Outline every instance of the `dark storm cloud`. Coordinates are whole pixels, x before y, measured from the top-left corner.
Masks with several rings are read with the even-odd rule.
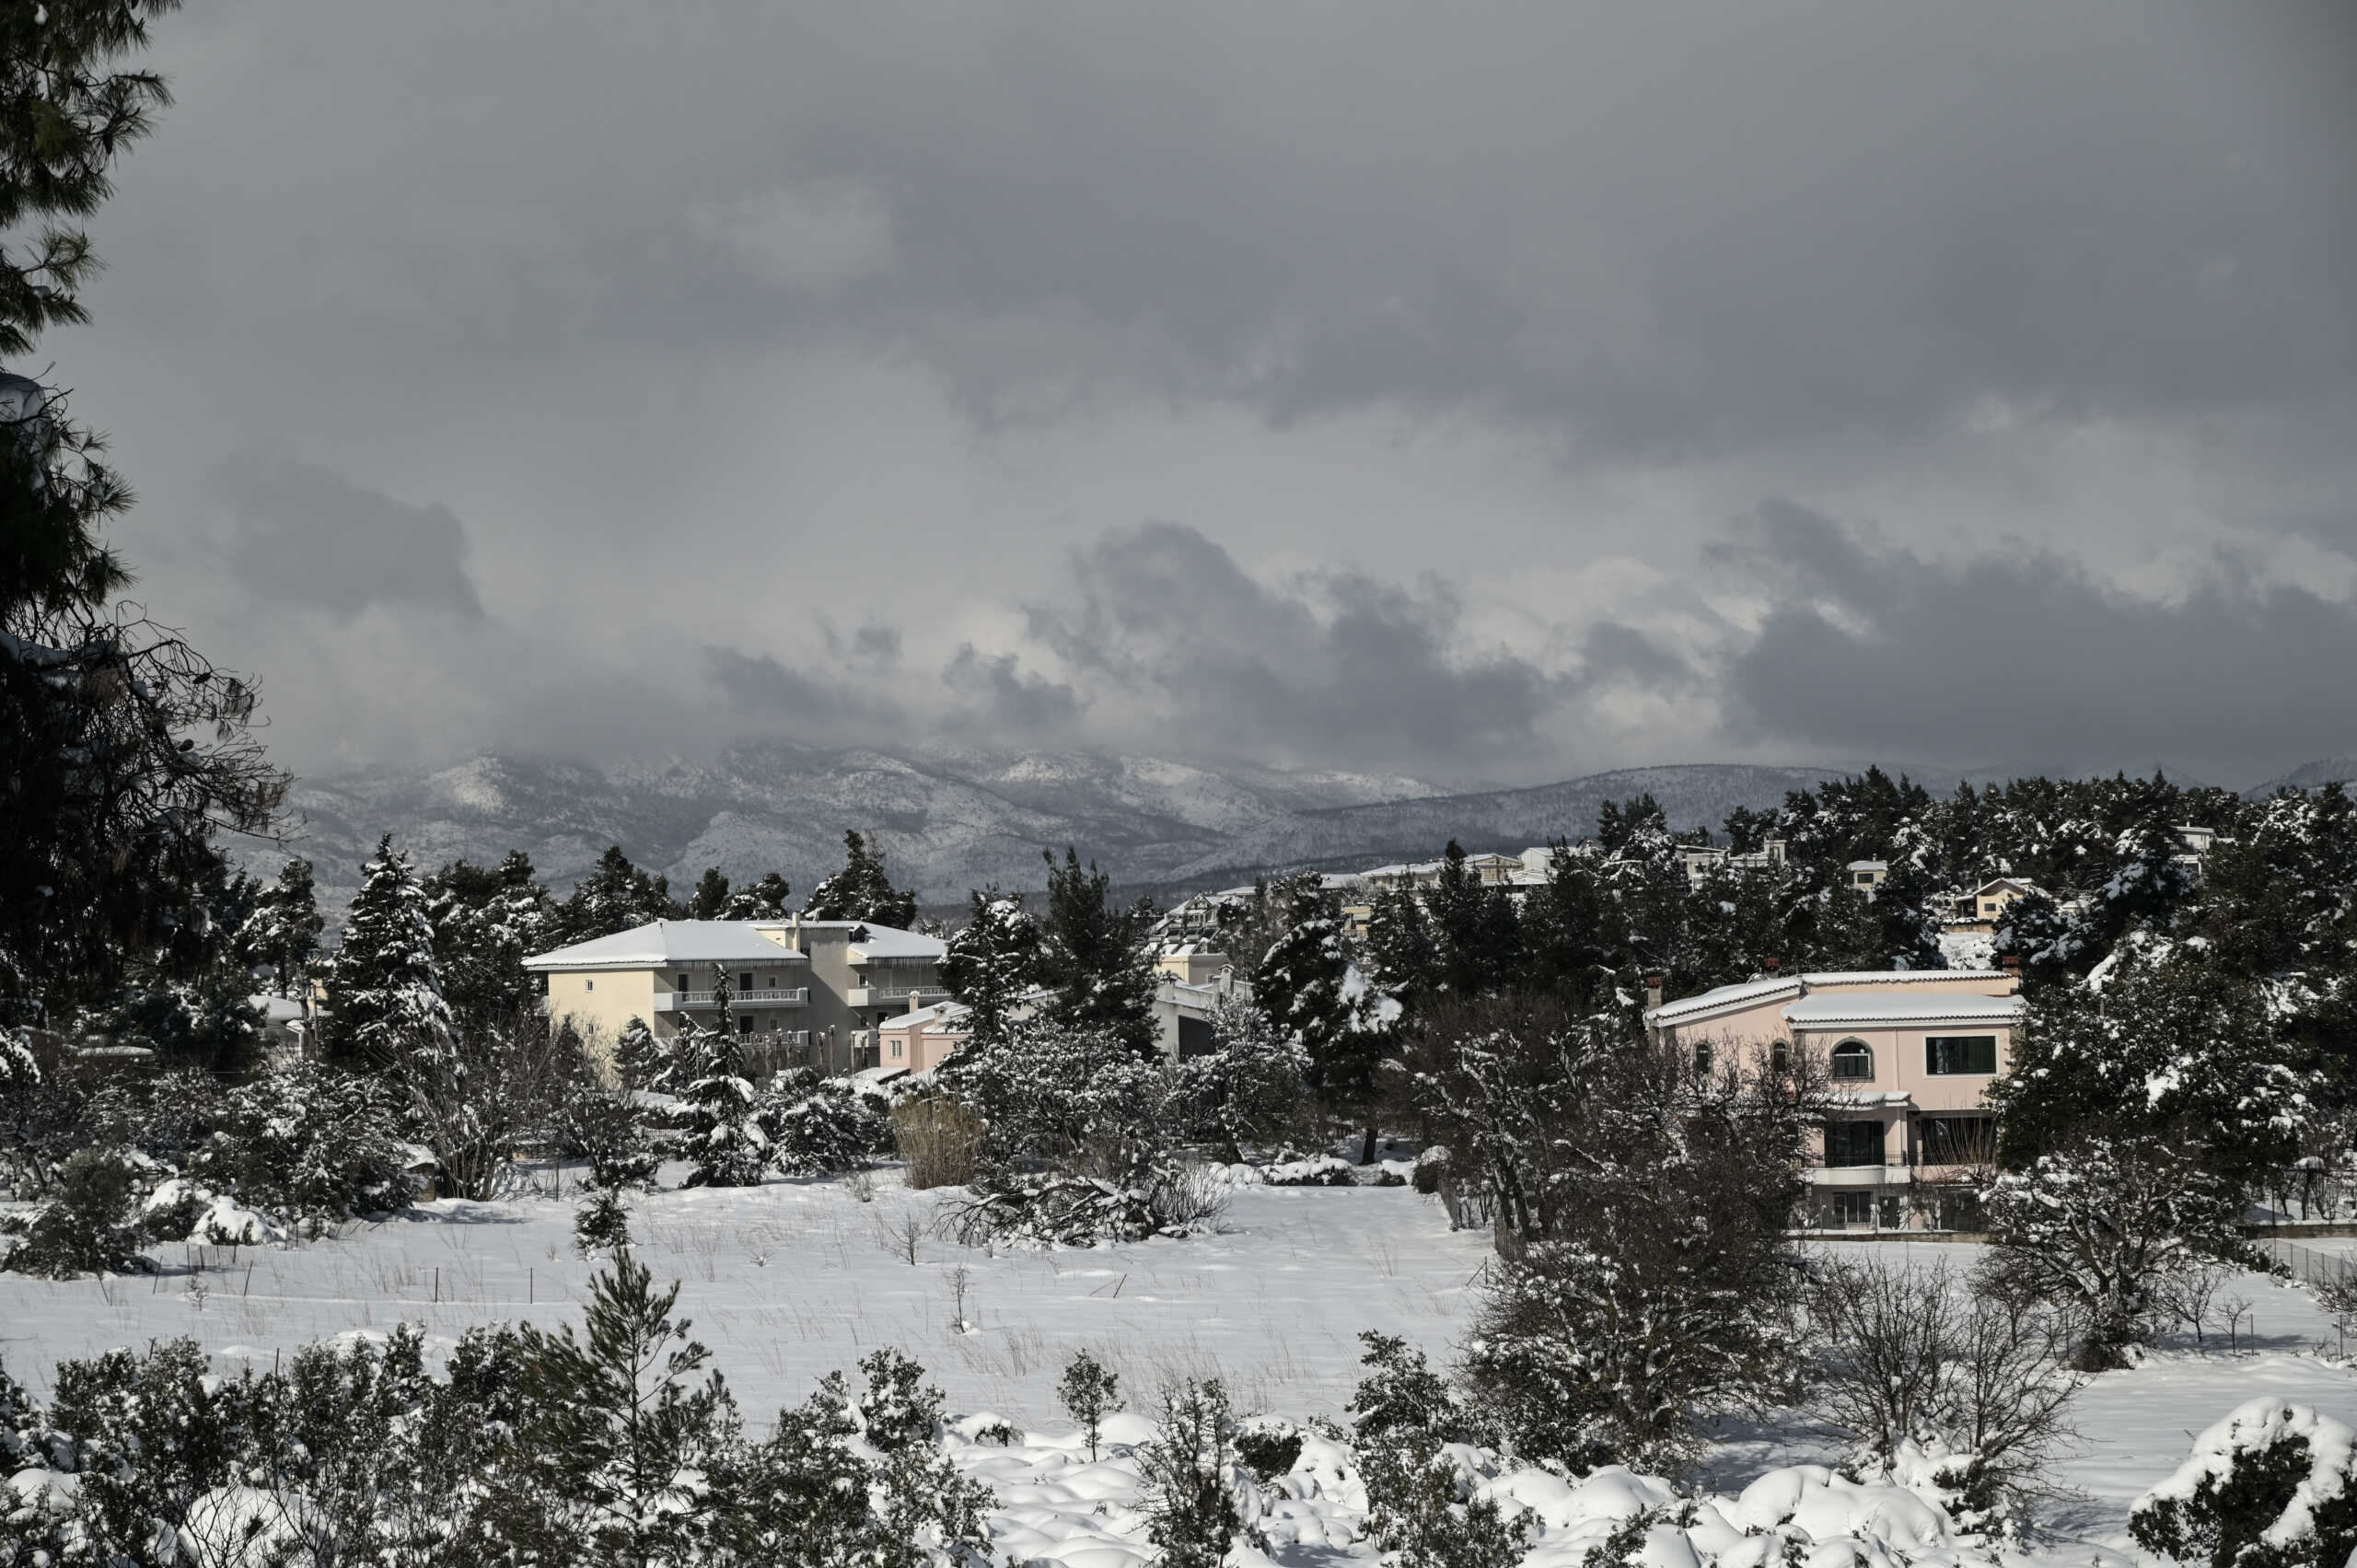
[[[969,644],[961,645],[943,672],[942,680],[959,701],[952,719],[957,726],[968,729],[1035,737],[1068,730],[1082,713],[1083,703],[1071,686],[1020,668],[1015,655],[983,656]]]
[[[441,504],[412,505],[355,484],[339,474],[309,464],[240,459],[218,466],[210,478],[207,492],[226,527],[226,569],[249,593],[287,607],[355,611],[375,604],[437,607],[470,621],[481,620],[483,611],[467,565],[469,548],[466,529],[459,518]]]
[[[1688,660],[1657,638],[1633,627],[1609,621],[1593,624],[1581,639],[1579,683],[1585,688],[1622,682],[1639,686],[1672,688],[1691,682],[1697,674]]]
[[[726,646],[709,646],[702,650],[705,669],[719,692],[737,713],[765,726],[785,726],[805,734],[834,736],[891,720],[895,715],[891,704],[853,688],[835,673],[806,674],[768,655],[750,655]]]
[[[1378,758],[1425,766],[1488,762],[1500,751],[1534,745],[1537,723],[1553,701],[1549,678],[1524,659],[1502,654],[1463,656],[1456,652],[1463,615],[1455,597],[1435,582],[1411,591],[1353,573],[1329,574],[1284,589],[1268,588],[1242,570],[1226,551],[1190,527],[1158,522],[1109,536],[1074,556],[1077,602],[1032,609],[1032,633],[1071,666],[1132,703],[1170,716],[1169,738],[1196,749],[1357,762]]]
[[[2073,559],[2022,545],[1951,564],[1862,540],[1829,518],[1785,501],[1769,501],[1728,549],[1728,558],[1768,587],[1776,606],[1726,668],[1726,703],[1739,733],[1836,751],[1958,761],[2045,759],[2105,765],[2183,758],[2235,768],[2235,760],[2322,754],[2357,732],[2357,610],[2297,587],[2258,586],[2227,563],[2177,601],[2156,602],[2110,589]]]

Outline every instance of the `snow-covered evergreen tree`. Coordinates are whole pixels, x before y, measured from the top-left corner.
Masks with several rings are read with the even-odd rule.
[[[845,833],[847,857],[844,868],[823,880],[814,889],[802,912],[805,919],[865,922],[899,929],[911,929],[915,923],[918,900],[914,892],[896,890],[887,876],[880,849],[872,848],[866,837],[855,830]]]
[[[538,982],[523,966],[524,958],[551,946],[557,914],[527,854],[519,851],[509,853],[496,867],[483,867],[460,859],[440,869],[424,882],[443,993],[461,1028],[506,1027],[521,1016],[537,1011]]]
[[[1042,941],[1039,924],[1023,910],[1019,895],[1002,895],[995,887],[971,892],[970,921],[947,941],[947,952],[939,968],[940,980],[955,1000],[970,1009],[966,1021],[973,1040],[990,1041],[1001,1039],[1011,1021],[1015,1005],[1039,980]]]
[[[2016,1168],[2090,1129],[2165,1136],[2198,1151],[2204,1166],[2237,1186],[2294,1157],[2322,1084],[2299,1063],[2305,1052],[2276,1026],[2260,988],[2249,976],[2230,972],[2197,947],[2131,936],[2084,981],[2046,986],[2033,992],[2006,1075],[1993,1086],[1989,1098],[2001,1113],[2000,1159]]]
[[[552,935],[561,945],[577,943],[631,929],[660,920],[678,918],[680,912],[668,894],[668,880],[637,868],[617,844],[604,852],[591,875],[581,881],[562,906]]]
[[[343,943],[328,970],[321,1042],[328,1060],[349,1067],[383,1066],[412,1051],[438,1047],[448,1036],[454,1020],[442,993],[427,899],[406,854],[395,848],[388,833],[363,869],[364,883],[347,915]]]
[[[791,888],[784,877],[773,872],[765,875],[756,883],[736,889],[729,894],[720,918],[742,921],[783,920],[787,916]]]
[[[1049,1006],[1062,1023],[1104,1036],[1121,1051],[1142,1059],[1158,1055],[1160,1040],[1152,1010],[1156,983],[1147,936],[1154,912],[1147,903],[1117,910],[1109,901],[1109,876],[1092,864],[1085,869],[1069,845],[1061,865],[1048,854],[1049,882],[1040,960],[1040,982],[1055,993]]]
[[[2245,1205],[2235,1188],[2202,1167],[2197,1151],[2151,1132],[2085,1135],[1999,1178],[1984,1200],[1998,1277],[2016,1282],[2038,1299],[2071,1303],[2083,1316],[2086,1332],[2077,1361],[2087,1371],[2123,1365],[2153,1318],[2155,1287],[2167,1278],[2210,1261],[2257,1262],[2238,1227]]]
[[[276,993],[293,996],[319,947],[324,923],[317,906],[313,865],[308,859],[290,858],[273,883],[261,890],[236,941],[246,963],[271,970]]]
[[[759,1185],[776,1156],[777,1107],[743,1074],[737,1036],[684,1020],[672,1048],[678,1063],[671,1074],[679,1085],[675,1131],[668,1141],[668,1153],[692,1165],[684,1186],[740,1187]]]
[[[715,865],[706,868],[686,903],[684,910],[685,918],[701,921],[710,921],[723,919],[730,900],[731,889],[729,878]]]

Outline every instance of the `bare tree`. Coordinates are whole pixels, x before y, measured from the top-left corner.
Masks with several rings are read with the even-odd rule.
[[[492,1024],[448,1031],[439,1040],[399,1057],[391,1072],[437,1161],[449,1195],[480,1201],[491,1198],[499,1173],[526,1137],[550,1131],[560,1116],[576,1074],[570,1042],[553,1037],[545,1016],[528,1010]]]
[[[1810,1305],[1814,1336],[1812,1405],[1819,1417],[1854,1436],[1861,1464],[1887,1472],[1913,1469],[1938,1488],[1951,1511],[1967,1527],[2010,1532],[2026,1522],[2033,1504],[2051,1490],[2041,1481],[2051,1459],[2076,1438],[2066,1410],[2080,1383],[2062,1367],[2078,1336],[2065,1315],[2031,1295],[1986,1290],[1941,1263],[1913,1264],[1877,1259],[1819,1265]]]

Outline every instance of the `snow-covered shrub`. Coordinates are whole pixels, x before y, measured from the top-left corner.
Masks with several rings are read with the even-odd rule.
[[[1395,1337],[1363,1331],[1368,1376],[1360,1382],[1349,1407],[1354,1416],[1353,1450],[1367,1496],[1369,1534],[1403,1568],[1510,1568],[1521,1561],[1531,1526],[1526,1515],[1504,1513],[1495,1500],[1472,1494],[1479,1477],[1464,1461],[1480,1434],[1477,1420],[1463,1408],[1420,1353]]]
[[[2084,1370],[2102,1370],[2125,1365],[2154,1317],[2157,1282],[2212,1260],[2258,1261],[2238,1229],[2243,1202],[2232,1186],[2203,1168],[2198,1150],[2152,1134],[2095,1135],[2083,1137],[1997,1180],[1985,1203],[1992,1245],[1991,1274],[2014,1289],[2071,1308],[2084,1321],[2074,1365]]]
[[[1112,1034],[1037,1017],[1015,1022],[999,1041],[974,1041],[951,1056],[935,1074],[942,1086],[979,1114],[986,1130],[981,1161],[988,1166],[1036,1160],[1118,1179],[1131,1178],[1170,1143],[1174,1132],[1164,1115],[1168,1088],[1161,1063],[1140,1059]]]
[[[633,1090],[610,1086],[586,1074],[574,1081],[556,1114],[558,1147],[563,1154],[589,1161],[592,1185],[616,1190],[652,1187],[660,1158],[650,1134],[647,1114]]]
[[[223,1110],[222,1125],[191,1160],[188,1176],[215,1192],[231,1195],[250,1207],[312,1225],[408,1206],[412,1190],[388,1092],[373,1079],[299,1063],[233,1089]]]
[[[1241,1524],[1235,1481],[1234,1424],[1224,1384],[1217,1378],[1188,1379],[1165,1391],[1161,1421],[1154,1439],[1141,1449],[1139,1456],[1149,1490],[1148,1537],[1161,1551],[1158,1561],[1166,1568],[1219,1568]]]
[[[2144,1551],[2211,1568],[2340,1568],[2357,1548],[2357,1431],[2308,1407],[2269,1397],[2246,1402],[2200,1435],[2190,1457],[2174,1474],[2140,1499],[2131,1516],[2131,1535]]]
[[[1300,1187],[1318,1186],[1350,1186],[1355,1184],[1354,1167],[1346,1160],[1329,1155],[1293,1160],[1263,1166],[1260,1170],[1261,1181],[1266,1185]]]
[[[56,1278],[99,1272],[122,1273],[144,1271],[150,1266],[139,1251],[145,1239],[137,1222],[133,1168],[119,1152],[91,1148],[75,1153],[62,1167],[54,1196],[37,1212],[0,1263],[11,1272]]]
[[[958,1100],[937,1093],[904,1099],[894,1107],[890,1114],[894,1148],[906,1164],[905,1182],[911,1191],[966,1184],[974,1178],[984,1139],[984,1128],[980,1117]]]
[[[1184,1122],[1189,1135],[1217,1145],[1232,1162],[1244,1162],[1248,1148],[1264,1148],[1301,1128],[1309,1110],[1307,1082],[1309,1058],[1297,1036],[1279,1027],[1254,1003],[1228,994],[1215,1004],[1211,1020],[1212,1051],[1177,1063],[1171,1090],[1172,1114]]]
[[[787,1174],[830,1174],[863,1168],[872,1163],[892,1142],[892,1124],[880,1099],[840,1080],[821,1080],[814,1071],[803,1067],[780,1074],[772,1092],[784,1107],[777,1119],[776,1161]]]
[[[974,1247],[1007,1241],[1089,1248],[1100,1243],[1140,1240],[1151,1236],[1187,1236],[1213,1228],[1226,1207],[1226,1189],[1212,1172],[1166,1164],[1148,1170],[1135,1183],[1126,1183],[1059,1170],[986,1172],[974,1179],[966,1197],[946,1205],[943,1226],[960,1245]]]

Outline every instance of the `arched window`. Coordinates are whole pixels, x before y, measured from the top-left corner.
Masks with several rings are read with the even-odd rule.
[[[1708,1075],[1712,1071],[1713,1063],[1713,1053],[1712,1045],[1706,1041],[1698,1041],[1693,1048],[1693,1063],[1697,1074]]]
[[[1859,1082],[1871,1081],[1875,1075],[1873,1054],[1870,1047],[1861,1040],[1848,1040],[1837,1044],[1830,1055],[1830,1076],[1836,1082]]]

